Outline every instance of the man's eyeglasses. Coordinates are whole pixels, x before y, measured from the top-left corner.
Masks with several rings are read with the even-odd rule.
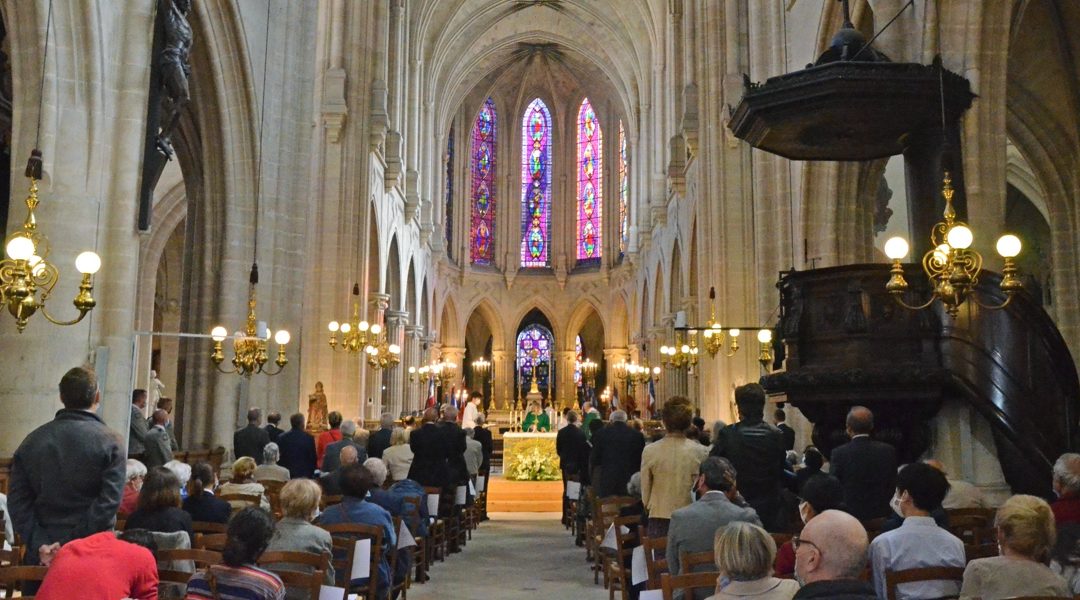
[[[821,555],[823,556],[822,550],[814,543],[808,540],[802,539],[800,536],[796,535],[792,537],[792,541],[793,549],[797,550],[799,546],[804,544],[813,548]]]

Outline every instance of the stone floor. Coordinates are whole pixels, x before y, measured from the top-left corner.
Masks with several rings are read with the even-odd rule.
[[[608,597],[602,585],[595,585],[583,549],[575,546],[569,532],[559,523],[559,513],[491,513],[491,520],[482,524],[461,554],[452,554],[444,563],[436,563],[432,570],[432,580],[423,585],[413,585],[408,594],[410,600],[489,598],[499,600],[535,600],[539,593],[548,598],[574,600],[600,600]]]

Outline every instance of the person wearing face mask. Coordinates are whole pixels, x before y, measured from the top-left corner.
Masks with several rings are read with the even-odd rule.
[[[681,574],[680,552],[690,553],[707,551],[713,548],[715,531],[719,528],[737,520],[761,526],[761,522],[756,512],[739,495],[736,485],[736,470],[726,458],[708,457],[701,464],[693,487],[698,499],[690,505],[675,510],[671,515],[666,552],[669,572],[674,575]]]
[[[843,489],[838,480],[827,474],[819,473],[806,480],[801,489],[800,495],[799,510],[801,520],[805,524],[819,514],[829,510],[843,510]],[[795,552],[792,542],[788,541],[781,545],[778,549],[774,565],[774,571],[777,577],[793,577],[795,569]]]
[[[795,577],[802,587],[793,599],[866,600],[877,599],[871,583],[859,580],[865,568],[867,558],[868,536],[861,523],[853,516],[837,510],[828,510],[811,519],[800,534],[792,539],[796,554]]]
[[[939,506],[947,493],[949,485],[943,473],[924,463],[912,463],[901,468],[897,476],[897,487],[893,502],[894,507],[903,518],[903,524],[898,528],[881,534],[874,539],[869,549],[874,585],[880,598],[886,596],[886,572],[931,567],[964,567],[966,563],[964,546],[961,540],[936,524],[929,512]],[[941,580],[908,583],[897,587],[896,599],[938,598],[957,595],[960,589],[956,581]]]

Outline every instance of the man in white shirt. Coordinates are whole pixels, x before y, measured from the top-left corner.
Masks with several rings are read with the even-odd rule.
[[[963,541],[936,524],[929,511],[940,505],[950,488],[944,473],[924,463],[912,463],[901,468],[896,478],[896,494],[892,501],[893,509],[905,518],[901,527],[878,535],[870,545],[869,554],[875,589],[879,598],[886,598],[886,572],[931,567],[964,567],[966,563]],[[897,600],[910,599],[938,598],[959,595],[959,583],[955,581],[910,582],[897,587]]]
[[[476,427],[476,419],[480,412],[479,408],[483,398],[482,392],[478,391],[470,392],[469,401],[463,409],[462,424],[462,429],[472,429]]]

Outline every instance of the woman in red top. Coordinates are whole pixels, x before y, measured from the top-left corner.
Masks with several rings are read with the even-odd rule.
[[[158,577],[156,561],[150,549],[143,545],[153,545],[153,537],[145,530],[134,530],[123,533],[120,540],[112,531],[102,532],[64,544],[50,563],[48,572],[36,596],[40,600],[64,600],[79,598],[156,600],[158,596]]]
[[[342,439],[342,435],[340,428],[343,419],[342,414],[336,411],[331,411],[328,416],[329,430],[324,432],[320,433],[316,441],[317,460],[316,465],[322,466],[326,450],[329,445]]]

